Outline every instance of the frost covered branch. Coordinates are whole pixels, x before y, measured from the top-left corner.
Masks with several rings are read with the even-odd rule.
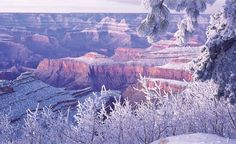
[[[216,1],[214,0],[143,0],[143,2],[145,6],[149,11],[148,15],[147,15],[146,19],[144,19],[138,29],[138,31],[141,36],[145,36],[148,38],[149,42],[155,42],[157,39],[157,37],[165,33],[167,30],[169,22],[169,18],[170,10],[173,10],[179,12],[185,11],[185,16],[183,20],[178,24],[178,30],[175,34],[176,40],[177,38],[177,43],[181,45],[187,43],[188,39],[193,33],[198,24],[198,20],[197,20],[201,12],[204,12],[206,9],[208,4],[212,4]]]

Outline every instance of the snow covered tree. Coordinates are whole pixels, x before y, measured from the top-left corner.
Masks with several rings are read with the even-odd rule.
[[[77,125],[73,127],[75,132],[73,135],[75,141],[78,141],[78,143],[91,143],[89,144],[96,143],[104,143],[105,139],[105,131],[101,130],[103,121],[108,118],[108,115],[106,114],[107,110],[107,102],[113,97],[120,97],[120,95],[116,96],[108,90],[107,90],[105,86],[102,86],[101,91],[100,93],[94,93],[94,97],[89,97],[83,102],[78,102],[76,115],[74,117],[76,121]],[[106,129],[107,130],[110,128]]]
[[[147,36],[149,42],[152,42],[157,34],[162,34],[166,32],[168,25],[169,10],[164,4],[164,0],[144,0],[143,2],[146,7],[146,8],[150,10],[150,12],[147,16],[145,20],[144,19],[138,29],[139,34],[142,36]]]
[[[214,83],[214,81],[210,80],[212,81],[200,82],[194,82],[190,83],[188,87],[184,92],[183,94],[185,98],[184,106],[185,108],[183,115],[185,118],[185,123],[187,123],[189,127],[190,132],[196,132],[216,134],[225,137],[231,137],[235,138],[236,136],[236,132],[234,127],[235,115],[235,105],[230,104],[229,102],[222,99],[218,101],[214,94],[216,94],[218,89],[218,85]],[[179,123],[182,125],[186,126],[187,125]],[[189,131],[185,131],[185,133],[187,132]]]
[[[135,115],[131,105],[130,105],[128,101],[124,102],[119,101],[121,100],[117,100],[114,104],[114,108],[109,107],[111,108],[110,113],[107,113],[107,112],[104,106],[102,110],[101,111],[100,116],[105,116],[106,118],[105,120],[101,122],[99,133],[101,136],[102,134],[103,139],[102,143],[106,143],[107,144],[111,143],[124,144],[134,144],[139,142],[136,139],[136,134],[135,130],[137,126],[137,122],[135,118]]]
[[[149,118],[154,114],[156,120],[154,121],[149,121],[147,125],[151,125],[153,122],[157,125],[152,125],[153,128],[158,127],[157,129],[161,137],[172,135],[176,135],[188,133],[210,133],[219,135],[225,137],[229,137],[236,138],[235,120],[236,112],[235,106],[224,100],[223,99],[219,101],[215,96],[217,92],[219,86],[212,81],[200,82],[192,82],[188,84],[185,90],[181,93],[175,95],[171,93],[168,95],[159,92],[160,86],[156,84],[154,88],[148,88],[147,83],[147,79],[142,76],[139,81],[143,84],[141,90],[148,96],[148,100],[144,104],[146,105],[139,105],[139,108],[137,110],[137,114],[148,106],[143,114],[143,118],[139,118],[139,123],[141,123],[143,119],[150,120]],[[158,138],[158,132],[154,135],[157,136]],[[152,102],[148,101],[152,98]],[[142,132],[142,130],[138,130],[138,132]],[[164,132],[159,130],[164,129]],[[146,131],[151,132],[150,129]],[[151,136],[150,132],[148,136]],[[148,80],[150,81],[150,77]]]
[[[178,44],[182,45],[186,43],[188,39],[193,33],[198,24],[198,22],[197,18],[199,17],[200,13],[205,11],[207,7],[207,4],[213,4],[215,0],[143,0],[143,2],[145,6],[149,11],[148,15],[147,15],[146,19],[144,19],[138,29],[138,31],[141,36],[145,36],[148,38],[149,42],[153,42],[156,41],[158,36],[164,34],[167,30],[169,22],[169,18],[170,10],[173,10],[179,12],[185,11],[185,16],[183,20],[178,24],[178,29],[179,29],[175,34]]]
[[[99,121],[98,116],[98,106],[99,102],[97,99],[87,98],[84,103],[79,102],[77,108],[77,113],[75,117],[77,124],[75,127],[75,131],[76,131],[75,135],[76,141],[78,141],[81,143],[90,143],[88,144],[98,143],[97,138],[98,140],[97,134]]]
[[[39,106],[34,110],[29,110],[27,111],[27,115],[25,120],[25,124],[23,128],[22,129],[22,137],[20,141],[19,142],[20,144],[23,143],[55,143],[59,144],[70,143],[78,143],[78,142],[74,140],[72,136],[73,132],[72,125],[69,121],[69,109],[66,114],[62,112],[53,112],[51,108],[49,107],[42,108],[40,111]]]
[[[216,94],[218,98],[225,97],[229,99],[232,103],[236,103],[236,82],[235,84],[236,76],[235,62],[236,60],[235,52],[236,42],[236,0],[226,0],[225,4],[224,9],[213,15],[211,17],[210,25],[208,29],[207,34],[208,38],[206,43],[202,50],[201,54],[198,59],[195,60],[191,69],[194,73],[195,80],[202,80],[204,81],[209,79],[213,79],[215,83],[219,85],[218,93]]]
[[[56,112],[53,112],[52,108],[48,107],[44,107],[42,111],[39,120],[40,126],[44,134],[44,142],[42,143],[55,143],[59,144],[70,143],[76,143],[72,137],[72,132],[73,132],[71,123],[69,121],[70,108],[68,111],[64,112],[60,111]]]
[[[235,105],[231,105],[229,102],[222,100],[218,101],[214,95],[217,93],[218,85],[211,81],[203,82],[195,82],[189,83],[185,91],[180,94],[166,93],[162,91],[160,85],[156,83],[154,87],[148,87],[148,81],[153,80],[150,78],[141,77],[139,81],[141,84],[140,91],[143,91],[146,96],[146,100],[141,103],[137,103],[133,106],[129,101],[121,102],[119,98],[114,102],[112,107],[108,106],[101,102],[101,98],[88,98],[83,102],[78,102],[77,112],[74,121],[69,121],[69,113],[53,112],[51,108],[40,108],[38,107],[34,110],[28,110],[25,120],[25,125],[21,128],[17,137],[14,137],[13,133],[12,125],[9,120],[11,118],[7,115],[1,115],[0,126],[0,143],[14,143],[18,144],[29,143],[56,143],[60,144],[67,143],[83,144],[85,143],[108,144],[112,143],[119,144],[123,144],[150,143],[163,137],[189,133],[207,133],[216,134],[225,137],[232,138],[236,138],[236,112]],[[104,86],[101,95],[108,95]]]
[[[31,143],[29,144],[36,143],[42,143],[43,141],[43,137],[44,133],[41,128],[38,120],[39,116],[38,118],[39,112],[39,104],[36,109],[34,110],[36,111],[27,110],[27,116],[25,120],[24,135],[25,136],[23,140],[27,143]]]

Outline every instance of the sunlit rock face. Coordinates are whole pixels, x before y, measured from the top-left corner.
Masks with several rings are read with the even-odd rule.
[[[100,53],[109,56],[114,55],[117,47],[141,48],[145,48],[150,46],[146,39],[138,36],[136,30],[137,27],[145,16],[145,14],[71,14],[23,14],[25,13],[17,14],[12,13],[10,14],[5,13],[0,15],[0,49],[1,47],[0,56],[0,69],[9,68],[16,65],[20,65],[32,68],[35,68],[40,61],[44,58],[55,59],[55,58],[74,57],[81,56],[92,51]],[[168,34],[162,37],[161,39],[170,39],[176,30],[177,21],[181,20],[182,15],[173,15],[171,18]],[[200,19],[199,25],[201,37],[195,36],[196,39],[201,42],[204,41],[204,33],[201,31],[205,31],[208,21],[208,15],[203,15]],[[21,53],[15,57],[8,56],[2,60],[2,56],[6,55],[6,50],[2,50],[5,46],[2,45],[11,45],[12,49],[14,49],[13,53]],[[27,53],[33,57],[29,59],[34,63],[25,62],[30,58],[21,55],[27,55]]]
[[[118,48],[113,56],[109,57],[96,53],[89,53],[81,57],[73,58],[53,59],[55,60],[44,59],[39,65],[35,73],[38,78],[54,86],[61,87],[66,87],[70,89],[82,88],[87,86],[91,86],[95,90],[99,90],[102,85],[104,85],[110,89],[122,89],[128,86],[128,85],[137,83],[137,79],[139,78],[140,74],[144,76],[169,80],[184,81],[182,80],[190,81],[192,77],[191,73],[185,70],[186,65],[195,57],[199,54],[199,47],[192,47],[194,48],[186,47],[177,47],[173,46],[174,41],[166,41],[166,45],[163,41],[158,43],[151,47],[146,49]],[[172,86],[173,88],[176,86]]]

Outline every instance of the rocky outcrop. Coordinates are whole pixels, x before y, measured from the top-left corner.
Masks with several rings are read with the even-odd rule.
[[[69,51],[69,50],[64,49],[59,42],[59,41],[56,37],[44,35],[38,34],[33,34],[35,35],[25,37],[23,44],[30,50],[34,53],[35,53],[43,57],[44,58],[55,58],[67,56],[71,54]]]
[[[12,81],[0,81],[0,113],[8,113],[11,108],[11,121],[14,122],[21,121],[26,116],[26,112],[28,109],[33,110],[39,105],[39,110],[42,110],[43,107],[51,107],[55,111],[61,110],[60,111],[66,110],[70,107],[71,113],[75,112],[76,106],[79,101],[83,102],[87,97],[91,96],[91,98],[94,98],[94,95],[89,87],[82,89],[74,91],[69,91],[62,88],[55,88],[42,82],[42,81],[36,79],[34,75],[30,73],[24,73],[16,79]],[[105,103],[110,101],[110,99],[116,97],[120,96],[120,91],[107,91],[102,94],[100,93],[96,93],[94,94],[101,98],[100,100]]]
[[[17,78],[19,76],[20,76],[21,73],[28,72],[33,72],[34,70],[34,69],[26,67],[20,66],[15,66],[11,67],[11,68],[0,71],[0,80],[13,80]]]
[[[165,69],[157,67],[153,67],[143,66],[131,64],[119,64],[114,63],[108,64],[101,64],[95,65],[84,62],[64,59],[65,60],[46,60],[42,61],[36,71],[36,75],[45,82],[58,87],[66,87],[70,89],[81,88],[81,87],[92,86],[94,90],[99,90],[102,85],[104,85],[110,89],[119,89],[130,84],[136,83],[138,78],[140,74],[150,77],[154,77],[166,79],[180,80],[181,81],[184,79],[188,81],[191,80],[191,74],[188,72],[183,70],[169,69]]]
[[[26,47],[23,45],[18,43],[5,41],[1,41],[3,42],[0,42],[0,68],[9,68],[15,65],[20,65],[34,68],[37,67],[37,66],[39,62],[42,58],[41,56],[35,54]]]
[[[34,42],[41,43],[45,45],[48,45],[50,42],[49,37],[44,35],[34,34],[32,37],[32,41]]]
[[[136,47],[143,48],[149,46],[146,39],[144,38],[139,37],[136,32],[135,29],[131,28],[127,22],[123,19],[120,22],[113,18],[108,17],[104,17],[101,21],[94,24],[94,27],[83,29],[85,30],[77,31],[67,31],[63,40],[63,45],[71,49],[76,49],[82,52],[93,51],[102,53],[107,55],[111,55],[114,54],[114,50],[118,47]],[[87,44],[82,42],[87,41]]]
[[[134,17],[138,17],[140,15],[133,14],[126,16],[128,14],[0,14],[0,69],[5,69],[16,65],[20,65],[35,68],[41,60],[41,58],[59,58],[81,56],[91,51],[98,52],[110,56],[114,54],[114,50],[118,47],[137,47],[141,48],[149,46],[145,38],[140,38],[137,34],[134,26],[130,26],[131,21],[133,25],[138,25],[138,22],[134,23],[130,20]],[[8,56],[10,51],[15,56]],[[120,18],[124,16],[125,20]]]
[[[192,78],[191,73],[184,70],[187,63],[197,56],[199,49],[198,47],[192,48],[191,49],[187,47],[183,48],[175,47],[165,47],[158,50],[155,48],[141,49],[119,48],[117,49],[115,54],[111,57],[107,57],[100,54],[94,53],[89,53],[81,57],[75,58],[67,58],[50,60],[48,59],[43,60],[39,65],[35,73],[37,77],[45,82],[58,87],[66,87],[70,89],[79,88],[83,87],[90,86],[95,90],[99,90],[102,85],[104,85],[110,89],[121,89],[131,84],[135,84],[140,75],[140,74],[147,77],[160,78],[162,79],[184,81],[182,80],[190,81]]]
[[[100,21],[96,27],[98,30],[107,31],[125,32],[129,30],[130,30],[129,24],[127,23],[125,19],[123,19],[119,22],[117,22],[117,20],[113,18],[106,16],[108,17],[105,17]]]
[[[55,59],[67,57],[78,57],[92,51],[110,56],[114,55],[116,47],[145,48],[151,45],[147,43],[146,38],[139,37],[137,34],[136,29],[139,24],[145,15],[143,14],[28,14],[15,14],[13,13],[9,14],[5,13],[0,15],[0,69],[5,69],[17,65],[21,65],[35,68],[40,61],[44,58]],[[171,16],[170,27],[168,35],[162,37],[162,39],[169,39],[174,36],[172,33],[176,31],[176,23],[183,16],[179,15]],[[10,47],[15,47],[13,53],[17,53],[20,54],[13,57],[8,56],[2,51],[3,43],[7,45],[8,42],[15,44]],[[208,19],[208,15],[204,15],[202,20],[199,24],[200,27],[206,28],[206,23]],[[33,56],[30,58],[22,57],[23,54]],[[199,38],[195,38],[199,41]]]
[[[115,50],[115,54],[112,57],[113,60],[122,61],[127,61],[131,60],[140,59],[142,58],[144,53],[144,49],[136,48],[118,48]]]
[[[10,72],[4,71],[0,71],[0,80],[11,80],[15,79],[18,75],[18,74]]]
[[[112,55],[117,47],[134,47],[132,46],[137,44],[135,43],[142,43],[142,41],[147,41],[145,40],[140,38],[140,40],[133,40],[131,35],[125,32],[114,31],[108,30],[109,31],[104,30],[90,29],[86,29],[86,30],[74,32],[67,32],[64,39],[63,40],[63,45],[74,51],[76,50],[81,52],[81,54],[85,54],[86,52],[93,51],[103,53],[107,55]],[[148,43],[144,44],[139,45],[139,47],[145,47],[149,45]]]

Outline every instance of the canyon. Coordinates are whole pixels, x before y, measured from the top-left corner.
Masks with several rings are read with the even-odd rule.
[[[147,40],[138,36],[134,27],[139,24],[140,15],[112,14],[63,14],[22,14],[7,13],[5,14],[0,14],[0,70],[4,70],[18,65],[31,68],[36,68],[39,63],[43,58],[47,58],[51,59],[67,57],[74,57],[81,56],[88,52],[93,51],[108,55],[113,55],[114,51],[118,47],[137,47],[141,48],[149,46]],[[135,21],[130,22],[132,18]],[[127,20],[123,19],[127,17]]]
[[[149,44],[145,38],[138,35],[136,31],[137,27],[145,16],[145,14],[87,14],[83,13],[59,14],[7,14],[0,14],[0,49],[0,80],[5,80],[9,82],[6,86],[0,86],[0,99],[5,103],[1,110],[3,112],[10,102],[14,108],[20,101],[12,102],[16,99],[24,98],[23,103],[31,103],[30,108],[37,107],[36,103],[48,103],[41,106],[49,106],[48,97],[56,99],[52,104],[60,103],[61,107],[59,109],[66,105],[74,106],[79,99],[73,97],[73,93],[81,90],[85,98],[92,92],[99,92],[102,86],[119,93],[125,98],[132,99],[133,102],[143,99],[143,94],[134,90],[134,87],[140,87],[139,79],[141,75],[147,78],[149,88],[153,87],[156,83],[160,84],[161,88],[166,91],[180,92],[186,87],[186,81],[192,81],[192,75],[189,71],[185,70],[191,60],[197,57],[201,49],[200,45],[205,41],[205,30],[208,25],[209,15],[203,15],[199,17],[199,30],[193,36],[187,46],[181,47],[176,45],[173,37],[174,33],[177,29],[177,21],[181,21],[182,15],[178,14],[171,16],[170,26],[167,34],[160,36],[162,40],[156,43]],[[19,114],[25,116],[25,106]],[[63,104],[68,98],[69,104]],[[19,119],[19,115],[14,119]],[[21,89],[25,89],[24,93]]]
[[[148,48],[150,45],[145,38],[141,37],[137,34],[136,29],[146,14],[112,14],[107,13],[93,14],[82,13],[60,14],[42,14],[34,13],[36,14],[24,13],[2,13],[0,16],[0,70],[5,70],[15,66],[22,66],[32,68],[36,68],[40,61],[45,58],[54,59],[69,57],[78,57],[90,52],[96,52],[105,55],[110,56],[114,55],[116,48],[120,47],[129,48]],[[204,32],[208,24],[209,16],[207,15],[202,15],[199,19],[199,29],[197,32],[202,36],[195,35],[196,39],[201,43],[205,41],[205,36]],[[173,37],[173,33],[177,30],[177,23],[182,17],[182,15],[172,15],[171,17],[170,26],[166,35],[162,35],[160,39],[169,39]]]
[[[197,57],[200,51],[200,48],[194,39],[189,43],[193,47],[182,47],[176,46],[174,40],[165,40],[159,42],[152,46],[146,49],[134,48],[117,48],[114,55],[110,57],[93,52],[88,53],[83,56],[74,58],[70,57],[58,59],[44,59],[40,63],[35,71],[35,75],[44,82],[56,87],[65,87],[68,89],[73,89],[82,88],[90,86],[95,91],[99,91],[104,84],[106,88],[116,90],[122,90],[133,84],[137,84],[140,75],[150,78],[155,78],[159,82],[164,84],[163,88],[168,86],[181,88],[179,83],[192,80],[192,74],[186,70],[186,67],[191,60]],[[178,81],[173,83],[172,81]],[[150,86],[154,84],[150,84]]]

